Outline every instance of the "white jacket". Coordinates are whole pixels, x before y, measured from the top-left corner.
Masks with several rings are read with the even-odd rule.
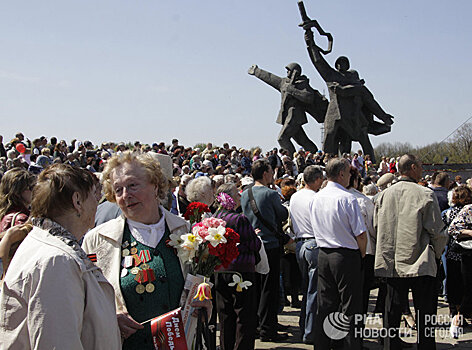
[[[99,269],[89,261],[82,260],[75,250],[57,237],[35,226],[19,247],[8,269],[0,295],[0,349],[112,349],[121,349],[120,336],[113,299],[114,291]]]
[[[85,236],[82,247],[87,254],[97,253],[97,260],[96,264],[102,269],[103,273],[115,290],[115,299],[116,307],[118,312],[127,312],[127,310],[120,286],[120,276],[122,256],[121,255],[121,247],[126,220],[123,215],[101,225],[88,232]],[[184,234],[189,232],[189,225],[185,220],[164,209],[165,213],[165,219],[171,233]],[[185,277],[185,270],[181,261],[182,270]]]

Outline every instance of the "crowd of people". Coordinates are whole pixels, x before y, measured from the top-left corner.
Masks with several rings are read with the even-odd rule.
[[[138,140],[134,144],[128,143],[103,142],[99,145],[95,145],[90,141],[78,141],[74,139],[68,143],[64,140],[59,140],[55,137],[49,138],[42,136],[31,141],[20,132],[11,141],[4,144],[0,135],[0,172],[4,173],[8,170],[15,167],[24,167],[34,174],[38,174],[44,167],[54,163],[64,163],[86,168],[92,172],[102,172],[107,160],[113,155],[128,150],[145,153],[150,152],[169,155],[173,163],[173,176],[194,175],[201,172],[207,175],[220,175],[233,174],[250,175],[253,162],[261,158],[265,158],[269,160],[277,178],[284,175],[295,177],[302,173],[307,165],[319,165],[324,166],[332,156],[320,150],[313,153],[300,149],[291,155],[288,150],[275,148],[265,153],[258,147],[251,149],[238,148],[225,143],[220,147],[214,147],[212,143],[208,143],[206,147],[198,148],[187,147],[180,145],[177,139],[173,139],[171,145],[167,145],[163,142],[150,144],[141,144]],[[342,154],[347,159],[364,175],[371,173],[374,167],[369,155],[363,156],[362,151],[352,154]],[[377,174],[382,175],[388,172],[395,174],[397,170],[396,165],[398,158],[387,159],[383,156],[378,168]]]
[[[402,317],[409,327],[418,329],[419,349],[435,349],[432,317],[436,312],[439,293],[445,297],[450,307],[451,321],[448,326],[451,336],[457,338],[472,310],[472,210],[472,183],[440,171],[424,178],[421,160],[408,154],[388,159],[382,156],[378,165],[360,151],[353,154],[333,155],[300,149],[293,154],[283,149],[265,152],[209,143],[203,149],[181,146],[176,138],[168,146],[163,142],[150,145],[105,142],[98,146],[89,141],[67,141],[42,136],[31,141],[19,133],[9,142],[0,141],[0,256],[2,260],[2,285],[0,295],[0,344],[12,349],[45,348],[154,349],[149,319],[178,308],[187,270],[167,242],[171,234],[186,234],[191,228],[183,217],[190,202],[206,203],[215,218],[221,219],[240,236],[239,255],[226,270],[235,271],[253,286],[239,291],[229,287],[231,275],[222,273],[214,277],[213,304],[195,301],[195,306],[206,308],[210,316],[211,348],[248,350],[254,348],[255,340],[278,342],[287,339],[286,327],[279,323],[278,314],[287,305],[300,309],[299,324],[302,342],[315,345],[315,349],[329,349],[333,346],[349,349],[362,349],[364,324],[356,316],[374,312],[381,314],[385,328],[394,330],[382,340],[384,349],[398,349],[406,345],[397,334]],[[345,338],[335,341],[322,325],[335,312],[341,313],[350,329]],[[234,206],[225,209],[218,201],[221,192],[232,199]],[[369,309],[370,291],[379,288],[374,309]],[[410,308],[408,295],[411,290],[414,302],[414,313]],[[134,256],[144,257],[136,267]],[[217,328],[220,332],[219,345],[215,342]],[[137,276],[154,276],[144,282]]]

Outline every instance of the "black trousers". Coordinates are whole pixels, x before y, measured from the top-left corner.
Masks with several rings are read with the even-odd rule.
[[[290,295],[292,298],[292,303],[298,300],[298,296],[300,291],[301,283],[301,275],[299,267],[297,262],[295,253],[290,253],[282,255],[280,265],[285,295],[285,298]]]
[[[318,309],[315,321],[315,349],[330,349],[330,345],[332,341],[337,339],[334,333],[326,334],[324,323],[327,317],[332,313],[339,312],[343,314],[343,321],[347,319],[349,324],[348,334],[343,338],[342,348],[352,350],[360,350],[362,345],[362,335],[357,333],[355,329],[362,329],[362,323],[355,325],[355,314],[362,314],[362,281],[361,258],[360,252],[356,250],[341,248],[332,249],[320,248],[318,258],[318,272],[317,305]]]
[[[279,248],[266,250],[270,270],[268,274],[264,275],[260,275],[260,296],[258,312],[260,331],[260,335],[266,337],[273,337],[277,332],[277,327],[278,321],[277,316],[279,304],[280,276],[280,252]]]
[[[385,305],[384,322],[384,328],[389,329],[389,337],[384,339],[384,350],[393,350],[401,348],[400,341],[398,334],[402,313],[403,297],[411,287],[416,315],[416,320],[418,332],[418,349],[431,350],[436,349],[434,326],[430,320],[435,320],[431,316],[437,314],[437,281],[436,277],[428,276],[418,276],[420,277],[400,278],[387,278],[387,293]]]
[[[231,287],[227,285],[233,281],[232,274],[217,274],[216,277],[217,311],[220,322],[220,348],[223,350],[249,350],[254,349],[255,335],[257,324],[256,294],[255,283],[255,273],[241,273],[244,281],[250,281],[254,284],[241,292],[236,291],[236,286]]]
[[[362,295],[363,303],[362,312],[365,316],[368,312],[368,308],[370,292],[374,279],[374,269],[375,255],[366,255],[363,260],[363,297]]]
[[[446,264],[447,272],[446,282],[448,294],[448,302],[450,306],[450,311],[453,316],[459,311],[468,315],[470,315],[472,311],[472,254],[462,254],[462,261],[459,261],[448,259]]]
[[[387,286],[386,282],[382,282],[379,287],[378,290],[378,294],[375,309],[374,311],[377,313],[381,313],[383,315],[385,311],[385,301],[387,293]],[[411,311],[410,309],[408,296],[409,292],[409,289],[402,291],[402,294],[399,296],[400,298],[402,314],[405,315],[411,315]]]

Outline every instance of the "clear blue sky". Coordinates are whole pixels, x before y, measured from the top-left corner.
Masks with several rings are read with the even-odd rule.
[[[94,1],[88,0],[3,1],[0,5],[0,132],[7,140],[20,130],[31,138],[42,135],[99,142],[107,140],[152,142],[177,138],[186,145],[209,141],[247,147],[258,145],[266,149],[275,146],[280,127],[275,122],[280,103],[280,93],[246,73],[251,63],[280,75],[285,75],[285,64],[294,61],[299,62],[313,87],[322,92],[327,89],[309,60],[305,47],[296,0],[183,1],[133,0]],[[382,142],[408,141],[415,145],[422,145],[441,140],[471,115],[471,74],[470,63],[472,50],[472,0],[441,1],[437,0],[392,1],[360,0],[315,1],[305,0],[305,6],[310,17],[318,19],[323,28],[334,35],[334,51],[325,58],[332,64],[339,55],[346,55],[385,110],[396,117],[391,134],[371,138],[374,146]],[[320,127],[311,117],[305,128],[310,137],[320,146]]]

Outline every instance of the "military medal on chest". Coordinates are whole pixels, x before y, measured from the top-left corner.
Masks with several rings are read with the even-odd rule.
[[[152,293],[155,291],[155,286],[153,283],[156,279],[154,271],[147,263],[152,260],[151,251],[146,249],[138,252],[136,241],[129,244],[126,240],[122,245],[123,250],[122,253],[123,258],[122,263],[123,268],[121,271],[121,277],[123,278],[127,276],[129,271],[133,275],[135,275],[134,279],[138,284],[135,288],[136,293],[141,294],[145,292]]]
[[[124,268],[121,270],[121,275],[120,273],[121,278],[123,278],[127,276],[128,274],[128,269]]]
[[[145,287],[147,293],[153,293],[155,289],[155,287],[153,283],[152,282],[156,280],[155,274],[153,269],[147,269],[143,270],[144,277],[143,281],[146,282],[148,282]]]
[[[138,271],[134,279],[135,279],[135,281],[139,283],[136,287],[136,289],[135,289],[138,294],[143,294],[145,290],[145,287],[142,283],[144,279],[143,272],[142,270],[138,269]]]
[[[136,292],[139,294],[143,294],[146,289],[145,288],[142,284],[138,284],[136,287]]]
[[[129,249],[126,248],[122,250],[122,257],[125,257],[130,255],[130,253]]]
[[[142,262],[146,263],[150,261],[151,259],[151,255],[149,250],[143,250],[139,252],[139,257]]]

